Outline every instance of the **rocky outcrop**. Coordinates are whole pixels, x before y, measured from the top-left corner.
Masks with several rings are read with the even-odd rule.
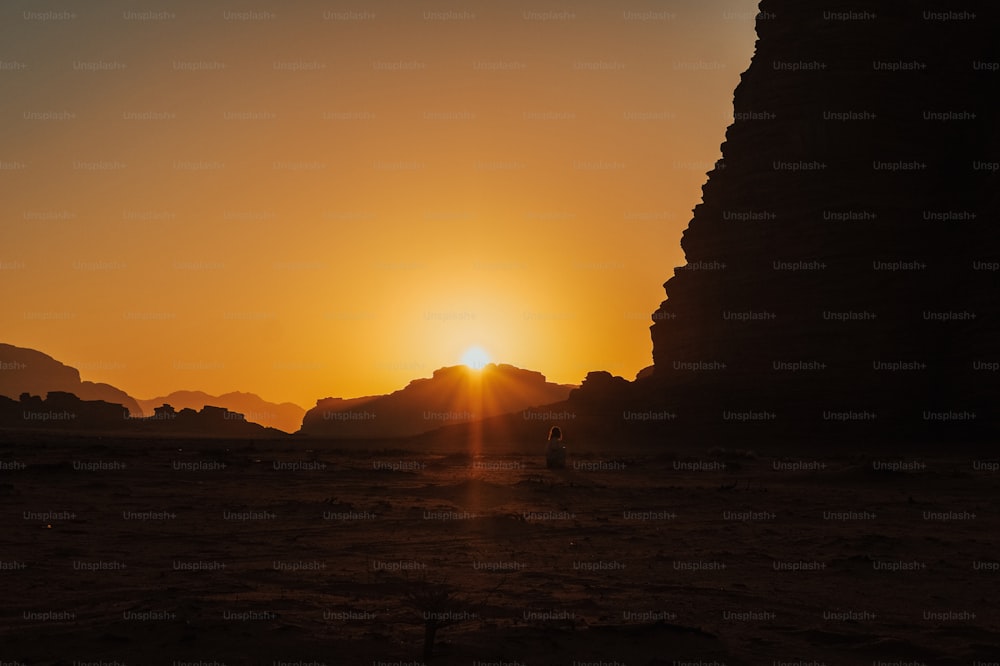
[[[0,401],[0,427],[22,429],[26,428],[64,431],[97,430],[105,431],[123,428],[126,421],[124,406],[99,400],[82,400],[71,392],[51,391],[44,399],[40,396],[24,393],[15,401],[4,396]]]
[[[997,106],[988,98],[998,86],[998,62],[990,45],[996,10],[984,3],[966,3],[961,12],[933,11],[912,3],[824,3],[823,7],[791,0],[763,0],[758,18],[756,51],[734,94],[734,120],[681,243],[688,261],[664,285],[668,297],[652,317],[654,373],[636,381],[637,401],[675,409],[678,422],[698,426],[759,423],[806,434],[850,425],[906,437],[938,427],[943,436],[983,434],[995,429],[1000,330],[996,305],[1000,251]]]
[[[123,405],[134,416],[142,413],[136,400],[123,391],[109,384],[82,381],[79,371],[75,368],[68,366],[37,350],[0,343],[0,395],[16,399],[22,392],[34,395],[44,395],[52,390],[71,393],[83,400],[108,402]]]
[[[155,435],[210,437],[251,437],[281,437],[288,433],[249,421],[242,413],[234,412],[222,407],[206,405],[199,410],[184,407],[178,411],[172,405],[164,404],[153,410],[153,415],[139,419],[129,419],[127,426],[131,429]]]
[[[232,392],[216,396],[210,395],[201,391],[176,391],[167,395],[147,400],[137,400],[144,415],[153,415],[155,408],[167,403],[178,409],[188,408],[199,411],[206,406],[215,406],[243,414],[247,421],[278,429],[289,433],[297,431],[301,425],[306,410],[293,403],[275,403],[266,401],[256,394],[241,392]]]
[[[307,412],[300,431],[302,435],[344,438],[383,438],[412,436],[446,426],[466,422],[471,422],[565,400],[574,387],[547,382],[543,374],[503,364],[491,364],[476,372],[462,365],[437,369],[430,378],[412,380],[405,388],[388,395],[347,400],[328,398],[317,401],[317,406]]]

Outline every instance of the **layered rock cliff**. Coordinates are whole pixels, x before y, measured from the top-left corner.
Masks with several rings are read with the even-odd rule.
[[[995,428],[999,331],[996,306],[1000,253],[998,112],[990,96],[1000,88],[997,55],[991,44],[996,11],[985,3],[969,2],[959,11],[932,11],[919,3],[822,3],[763,0],[758,18],[756,51],[734,94],[734,119],[682,242],[687,262],[665,284],[667,298],[652,317],[654,372],[635,387],[642,403],[674,407],[680,422],[703,426],[727,422],[769,422],[807,433],[851,423],[906,435],[940,426],[945,433],[987,432]]]

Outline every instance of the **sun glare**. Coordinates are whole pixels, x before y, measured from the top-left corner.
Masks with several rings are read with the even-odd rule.
[[[472,346],[465,351],[460,362],[471,369],[480,370],[490,362],[490,356],[485,350],[478,346]]]

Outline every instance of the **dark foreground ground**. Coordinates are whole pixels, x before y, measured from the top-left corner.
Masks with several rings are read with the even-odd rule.
[[[0,582],[0,663],[7,664],[416,664],[731,664],[995,664],[1000,654],[1000,478],[995,459],[954,449],[946,456],[868,455],[767,457],[717,451],[703,455],[587,453],[562,471],[547,471],[540,457],[496,454],[480,458],[383,448],[373,453],[316,442],[76,439],[0,433]],[[432,658],[424,655],[426,625],[440,619]]]

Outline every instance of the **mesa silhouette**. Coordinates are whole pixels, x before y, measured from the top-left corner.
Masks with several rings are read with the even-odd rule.
[[[575,386],[549,383],[543,374],[505,364],[488,364],[480,370],[472,370],[465,366],[450,366],[436,370],[431,378],[414,379],[404,388],[387,395],[344,400],[340,398],[323,398],[306,413],[299,435],[346,438],[383,438],[412,436],[452,424],[476,421],[529,408],[564,401]]]

